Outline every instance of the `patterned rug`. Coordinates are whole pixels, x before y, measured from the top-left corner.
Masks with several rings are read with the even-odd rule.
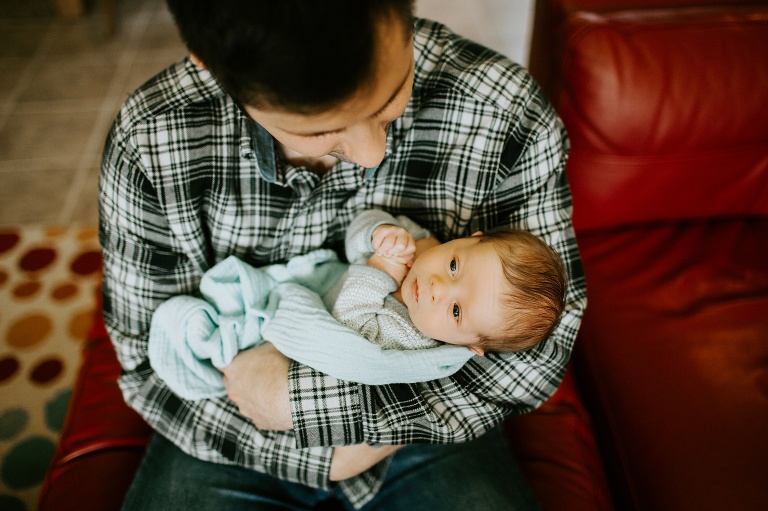
[[[81,346],[86,337],[96,305],[96,295],[100,279],[101,259],[95,227],[76,226],[64,228],[26,227],[22,229],[0,229],[0,511],[30,511],[35,509],[42,481],[56,446],[79,363]]]

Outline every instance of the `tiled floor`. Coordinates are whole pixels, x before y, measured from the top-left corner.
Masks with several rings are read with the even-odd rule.
[[[60,225],[97,222],[96,189],[99,159],[105,135],[118,107],[130,92],[153,74],[184,55],[185,51],[162,0],[114,0],[118,8],[117,33],[108,38],[97,2],[89,2],[93,7],[81,19],[66,21],[55,18],[52,0],[1,0],[0,5],[0,226],[31,224]],[[459,33],[500,51],[522,63],[526,62],[533,0],[417,0],[417,14],[443,21]]]

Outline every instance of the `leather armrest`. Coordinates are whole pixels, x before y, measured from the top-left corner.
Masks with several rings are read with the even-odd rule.
[[[121,370],[112,345],[107,334],[99,310],[83,351],[83,361],[75,384],[61,438],[41,490],[38,509],[56,511],[90,509],[119,510],[145,449],[151,430],[139,415],[125,404],[116,382]]]

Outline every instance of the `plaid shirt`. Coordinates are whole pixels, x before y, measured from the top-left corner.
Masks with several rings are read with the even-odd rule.
[[[360,443],[384,444],[461,442],[477,437],[509,415],[531,411],[555,391],[563,375],[586,302],[585,284],[571,223],[571,198],[564,171],[569,146],[564,128],[535,83],[522,68],[434,23],[418,19],[415,25],[415,77],[412,97],[402,117],[391,124],[384,161],[374,170],[339,161],[324,177],[282,162],[268,133],[245,116],[208,73],[184,59],[136,90],[121,109],[107,139],[100,180],[100,234],[104,258],[104,316],[124,371],[119,383],[126,400],[157,430],[186,452],[204,460],[247,467],[302,484],[327,489],[332,446]],[[542,237],[562,255],[571,276],[565,316],[551,337],[526,353],[476,356],[452,377],[423,383],[373,386],[338,380],[292,361],[288,374],[294,431],[258,431],[227,398],[189,402],[176,397],[152,371],[147,360],[147,338],[151,317],[158,304],[176,294],[197,294],[201,275],[217,262],[233,254],[255,266],[279,262],[320,247],[342,248],[346,226],[360,209],[372,207],[406,215],[445,240],[506,224],[526,229]],[[387,465],[383,463],[361,475],[340,483],[345,493],[356,506],[367,502],[379,488]]]

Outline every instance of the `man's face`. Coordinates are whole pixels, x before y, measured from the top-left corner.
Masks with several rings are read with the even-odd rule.
[[[296,154],[311,159],[320,159],[329,155],[344,161],[355,163],[366,168],[377,167],[383,159],[386,145],[387,125],[402,115],[410,98],[413,82],[413,39],[405,36],[401,21],[393,16],[385,19],[379,25],[372,79],[352,97],[335,108],[318,114],[300,114],[279,110],[260,110],[249,106],[245,107],[246,112],[265,129],[284,147],[286,154]]]

